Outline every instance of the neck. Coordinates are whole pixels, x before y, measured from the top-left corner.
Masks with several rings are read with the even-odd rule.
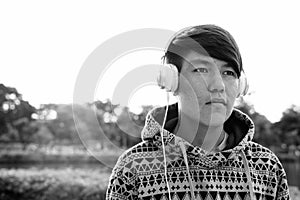
[[[198,146],[205,150],[210,152],[211,151],[219,144],[220,144],[225,135],[225,133],[223,129],[223,125],[218,126],[214,126],[206,125],[200,122],[200,120],[195,119],[188,116],[183,113],[185,112],[181,112],[178,116],[179,116],[179,120],[174,132],[175,132],[177,136],[181,137],[189,142],[195,146]]]

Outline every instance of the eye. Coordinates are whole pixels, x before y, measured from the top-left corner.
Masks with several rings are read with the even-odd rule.
[[[208,69],[204,68],[197,68],[192,71],[194,72],[207,73],[208,71]]]
[[[233,71],[229,70],[227,70],[222,73],[225,75],[231,76],[237,78],[237,74]]]

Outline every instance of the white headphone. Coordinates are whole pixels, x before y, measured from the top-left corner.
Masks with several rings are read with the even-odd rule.
[[[173,64],[169,64],[165,63],[165,58],[163,58],[163,64],[161,68],[160,69],[157,79],[157,83],[160,88],[165,89],[166,89],[167,92],[173,92],[173,93],[177,90],[179,83],[179,75],[177,67]],[[239,93],[237,97],[244,96],[247,94],[249,88],[249,84],[245,74],[244,71],[241,71],[241,74],[239,78]]]
[[[167,92],[174,92],[177,90],[178,86],[179,78],[179,74],[176,66],[172,64],[163,64],[161,68],[160,69],[157,79],[157,83],[160,88],[162,89],[166,89]]]

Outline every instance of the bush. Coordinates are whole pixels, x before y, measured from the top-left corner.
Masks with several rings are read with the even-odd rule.
[[[35,167],[30,169],[0,169],[0,200],[16,200],[18,199],[27,200],[88,200],[105,199],[105,194],[107,187],[110,172],[106,170],[87,170],[67,168],[62,170],[52,169],[37,170]]]
[[[292,200],[300,200],[300,191],[298,187],[294,186],[290,186],[289,188],[291,199]]]

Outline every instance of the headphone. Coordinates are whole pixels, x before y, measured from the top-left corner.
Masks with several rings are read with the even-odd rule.
[[[158,86],[162,89],[166,89],[167,92],[171,92],[175,93],[178,88],[179,82],[179,73],[177,68],[174,64],[170,64],[165,62],[165,54],[162,59],[163,61],[163,63],[161,67],[157,78],[157,82]],[[245,74],[243,70],[242,69],[238,84],[239,89],[239,93],[237,97],[244,96],[247,94],[249,88],[249,84]]]

